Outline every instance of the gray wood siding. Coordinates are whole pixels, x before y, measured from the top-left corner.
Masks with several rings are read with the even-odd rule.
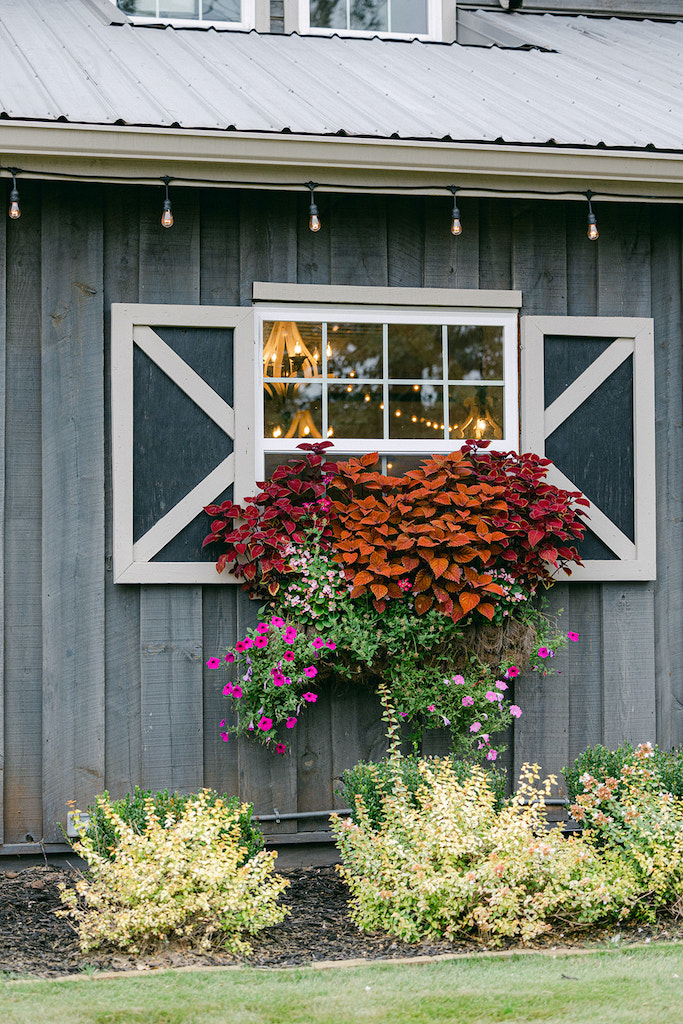
[[[8,848],[31,836],[58,843],[69,798],[83,806],[105,787],[117,797],[137,785],[190,791],[206,784],[253,801],[258,812],[328,809],[339,802],[334,791],[343,768],[384,751],[383,729],[374,695],[352,687],[324,694],[297,731],[291,757],[275,759],[242,740],[222,743],[218,723],[227,713],[217,677],[203,663],[239,638],[258,611],[237,588],[226,586],[117,586],[112,583],[109,312],[112,302],[250,304],[253,280],[304,283],[522,289],[525,314],[655,316],[659,574],[655,584],[561,584],[551,594],[551,609],[565,608],[562,623],[582,637],[557,659],[560,675],[518,680],[516,696],[524,711],[503,761],[513,772],[526,759],[556,773],[589,743],[655,740],[665,747],[683,743],[683,437],[681,362],[681,216],[678,207],[596,206],[601,235],[597,245],[587,242],[584,204],[461,199],[464,234],[455,240],[449,233],[451,198],[319,196],[322,229],[316,236],[307,231],[307,195],[172,189],[174,229],[160,228],[162,188],[24,183],[21,218],[0,227],[0,264],[7,300],[0,323],[0,401],[4,402],[0,515],[4,522],[3,626],[4,656],[0,774],[4,766],[4,842]],[[425,751],[442,749],[440,734],[428,735]]]

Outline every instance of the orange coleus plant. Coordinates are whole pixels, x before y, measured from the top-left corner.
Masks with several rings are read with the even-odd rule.
[[[491,452],[470,444],[455,452],[434,456],[402,478],[384,476],[375,470],[379,455],[369,454],[339,465],[332,486],[336,492],[331,511],[336,560],[344,566],[347,579],[353,582],[352,598],[370,595],[377,611],[383,611],[388,601],[412,593],[416,613],[421,616],[435,606],[455,622],[474,611],[492,620],[497,600],[506,592],[497,581],[498,572],[520,580],[532,594],[540,582],[551,579],[549,564],[556,568],[580,561],[574,542],[583,536],[584,527],[577,504],[588,504],[578,492],[566,492],[544,482],[549,461],[532,454]]]

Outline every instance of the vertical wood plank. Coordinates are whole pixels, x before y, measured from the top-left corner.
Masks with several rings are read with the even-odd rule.
[[[423,199],[413,197],[391,196],[386,199],[388,285],[395,287],[422,287],[424,275],[425,231],[425,203]]]
[[[5,485],[6,443],[5,427],[6,419],[6,313],[4,303],[0,315],[0,538],[3,538],[0,553],[0,666],[4,666],[5,661],[4,640],[5,614],[5,554],[4,550],[6,483]],[[4,738],[4,673],[0,671],[0,847],[4,841],[4,777],[5,761]],[[6,295],[6,221],[0,230],[0,287]]]
[[[338,285],[372,285],[379,286],[388,285],[386,200],[383,196],[343,194],[334,198],[331,204],[331,283]]]
[[[44,189],[42,227],[42,433],[43,475],[42,543],[43,679],[44,810],[43,835],[48,842],[61,840],[58,822],[65,822],[69,798],[83,808],[102,788],[104,776],[104,373],[102,252],[103,236],[102,194],[99,186],[58,184]]]
[[[0,430],[5,429],[4,462],[4,552],[4,669],[0,686],[4,688],[4,748],[5,843],[25,842],[26,834],[38,839],[42,834],[42,571],[41,544],[26,542],[27,508],[40,522],[42,499],[41,433],[41,344],[40,303],[41,189],[29,181],[22,188],[22,218],[7,224],[6,400]],[[0,250],[4,261],[4,244]]]
[[[658,478],[657,495],[657,580],[655,584],[655,642],[657,742],[664,749],[683,745],[683,559],[683,387],[681,359],[682,291],[683,269],[681,259],[682,224],[680,208],[652,208],[652,256],[651,267],[652,313],[655,320],[655,401]]]
[[[479,200],[472,198],[459,200],[462,215],[463,231],[460,236],[453,236],[450,231],[452,200],[450,195],[446,198],[430,198],[425,200],[424,275],[424,287],[479,288]]]
[[[204,305],[218,305],[231,306],[238,305],[240,300],[239,205],[239,195],[231,190],[202,190],[200,197],[200,224],[201,240],[200,263],[200,302]]]
[[[140,708],[140,587],[114,584],[111,564],[113,548],[112,527],[111,432],[111,310],[112,302],[137,302],[139,298],[139,278],[140,190],[136,187],[118,187],[106,191],[104,215],[104,302],[105,324],[105,544],[106,559],[105,604],[105,786],[113,797],[120,797],[140,784],[142,776],[142,746]]]
[[[602,712],[602,630],[600,585],[592,583],[568,583],[569,601],[567,609],[561,620],[563,628],[578,633],[579,642],[568,644],[567,656],[570,685],[569,744],[567,765],[571,765],[574,759],[588,747],[602,742],[603,731]]]
[[[323,193],[315,196],[319,210],[321,225],[319,232],[311,232],[308,226],[309,212],[309,195],[297,197],[296,214],[297,240],[297,284],[330,284],[330,244],[332,235],[331,208],[333,200],[330,195]]]
[[[202,595],[200,587],[146,585],[140,588],[140,643],[142,762],[142,777],[145,788],[160,789],[168,788],[188,792],[200,788],[203,782],[202,640]],[[160,223],[163,190],[150,189],[141,193],[140,208],[139,292],[141,301],[156,303],[176,303],[198,304],[200,296],[200,212],[197,192],[172,187],[171,194],[175,222],[171,229],[163,229]]]
[[[524,314],[564,315],[567,308],[567,270],[565,208],[562,203],[538,201],[518,201],[514,204],[513,221],[513,288],[523,289]]]
[[[510,289],[512,285],[512,227],[511,218],[512,202],[503,200],[482,199],[479,204],[479,287],[483,289]]]
[[[209,657],[222,657],[237,642],[237,587],[227,586],[207,586],[203,588],[203,719],[204,785],[231,796],[239,794],[239,776],[238,743],[234,737],[225,743],[221,738],[221,721],[225,720],[228,725],[236,724],[236,713],[233,709],[235,703],[222,695],[222,689],[228,678],[225,669],[209,670],[205,665]]]
[[[637,583],[624,584],[604,583],[602,587],[601,605],[603,658],[603,742],[610,747],[626,740],[635,743],[655,739],[654,585]],[[649,316],[651,311],[650,232],[650,208],[645,206],[606,203],[599,210],[598,271],[598,315]]]

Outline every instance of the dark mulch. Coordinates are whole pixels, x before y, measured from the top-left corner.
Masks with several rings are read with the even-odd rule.
[[[79,973],[88,967],[111,971],[136,969],[150,970],[194,964],[209,965],[244,963],[263,968],[301,966],[315,962],[358,958],[374,960],[483,950],[481,942],[428,942],[409,944],[381,933],[364,934],[350,921],[347,911],[349,896],[346,885],[331,866],[283,871],[291,886],[281,897],[291,912],[282,924],[264,930],[253,941],[253,953],[244,962],[218,952],[208,955],[177,949],[146,956],[128,956],[116,951],[81,954],[74,931],[66,920],[54,914],[61,906],[57,886],[60,881],[73,882],[74,874],[63,868],[39,867],[0,873],[0,971],[49,977]],[[582,946],[614,942],[619,930],[621,943],[677,939],[683,940],[683,926],[672,921],[662,921],[657,926],[596,931],[578,941],[567,936],[551,936],[540,945]]]

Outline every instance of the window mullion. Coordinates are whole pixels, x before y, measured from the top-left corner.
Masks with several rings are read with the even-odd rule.
[[[382,376],[383,392],[383,438],[385,441],[389,439],[389,402],[388,360],[388,323],[382,324],[383,370]]]
[[[323,321],[321,327],[322,327],[321,344],[322,388],[321,396],[322,408],[322,424],[321,431],[323,440],[328,439],[328,384],[327,361],[327,322]]]
[[[448,349],[448,327],[444,324],[442,327],[442,386],[443,404],[444,426],[444,440],[450,440],[449,421],[449,390],[448,386],[449,372]]]

